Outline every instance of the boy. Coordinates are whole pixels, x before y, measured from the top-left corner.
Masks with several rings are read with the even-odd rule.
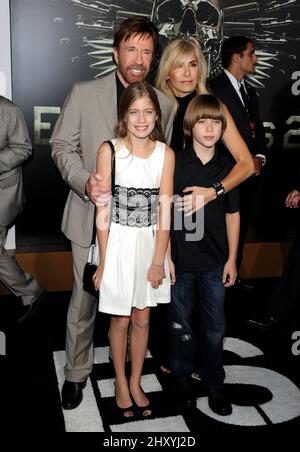
[[[193,186],[214,187],[216,191],[216,199],[204,207],[204,224],[196,223],[196,234],[199,234],[199,226],[203,227],[203,237],[191,241],[191,231],[186,228],[183,220],[183,227],[179,230],[173,227],[171,239],[172,257],[176,271],[176,282],[172,289],[172,300],[168,308],[170,344],[170,363],[172,371],[178,377],[187,407],[195,403],[191,396],[189,379],[194,367],[196,348],[195,338],[191,325],[191,320],[194,301],[194,290],[197,283],[198,289],[196,302],[200,301],[203,365],[201,376],[209,391],[209,407],[219,415],[230,415],[233,407],[225,398],[223,389],[225,374],[222,361],[222,348],[225,329],[225,317],[224,310],[225,288],[233,285],[237,275],[236,265],[239,231],[239,202],[237,188],[224,195],[224,189],[220,182],[233,167],[228,157],[220,154],[215,148],[226,127],[226,119],[222,105],[213,95],[207,94],[195,97],[189,105],[184,118],[184,134],[193,141],[185,150],[177,155],[174,179],[174,194],[187,193]],[[175,214],[178,215],[178,205],[185,213],[185,218],[196,210],[196,204],[200,201],[187,194],[184,202],[175,203]]]

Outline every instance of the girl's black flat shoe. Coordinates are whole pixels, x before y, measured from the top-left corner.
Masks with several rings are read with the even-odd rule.
[[[135,408],[133,404],[131,406],[124,408],[119,407],[117,404],[117,402],[115,402],[117,412],[119,416],[125,419],[130,419],[134,418],[135,414]]]
[[[118,406],[116,399],[116,384],[114,381],[115,395],[115,404],[116,410],[119,416],[125,419],[131,419],[135,416],[135,412],[134,408],[135,408],[134,404],[132,404],[129,406],[125,408],[122,408]]]
[[[150,401],[146,406],[141,407],[136,404],[135,403],[135,408],[138,415],[145,419],[148,418],[150,418],[152,416],[153,412]]]

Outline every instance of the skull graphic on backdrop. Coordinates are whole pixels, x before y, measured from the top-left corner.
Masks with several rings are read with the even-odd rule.
[[[208,64],[209,72],[212,75],[216,75],[221,68],[220,55],[220,51],[223,38],[224,15],[218,0],[197,0],[193,1],[187,0],[158,0],[154,2],[151,18],[158,28],[161,39],[162,47],[171,40],[180,37],[185,38],[191,36],[195,37],[200,43]]]
[[[268,72],[275,68],[285,74],[284,64],[295,60],[294,47],[294,42],[299,39],[297,12],[298,0],[264,0],[260,1],[242,0],[213,0],[126,0],[119,1],[109,0],[93,1],[85,0],[55,0],[71,7],[70,17],[55,17],[53,22],[60,25],[73,23],[77,31],[59,39],[62,46],[69,46],[76,42],[79,53],[71,58],[72,62],[76,63],[88,57],[89,67],[95,71],[95,78],[102,77],[115,69],[112,51],[113,35],[120,22],[129,17],[141,15],[150,18],[158,28],[160,37],[161,51],[169,41],[178,37],[194,36],[200,42],[208,64],[210,77],[215,77],[222,70],[220,54],[221,46],[224,39],[230,36],[238,34],[244,34],[250,37],[255,41],[258,60],[255,74],[249,76],[250,83],[257,88],[264,88],[266,80],[270,77]],[[152,67],[152,75],[154,76],[159,56]]]

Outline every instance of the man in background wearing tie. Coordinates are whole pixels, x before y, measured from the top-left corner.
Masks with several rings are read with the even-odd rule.
[[[233,36],[224,41],[221,50],[223,68],[223,72],[217,77],[210,81],[210,87],[213,92],[228,108],[242,137],[246,143],[252,155],[256,171],[255,176],[259,175],[263,166],[266,162],[266,142],[263,124],[260,118],[258,97],[256,91],[245,79],[246,74],[254,74],[257,58],[252,40],[245,36]],[[254,195],[258,181],[256,176],[248,179],[240,185],[240,205],[241,225],[237,264],[239,270],[241,263],[243,250],[252,209],[252,205],[254,201]],[[253,290],[253,285],[241,279],[239,273],[236,284],[240,289],[247,290]]]

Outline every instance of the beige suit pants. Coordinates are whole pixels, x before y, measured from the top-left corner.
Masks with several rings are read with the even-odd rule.
[[[76,382],[84,382],[91,372],[93,367],[94,354],[93,345],[93,337],[98,304],[98,300],[84,291],[82,287],[82,278],[84,267],[87,261],[88,257],[89,248],[84,248],[72,242],[73,265],[74,279],[74,284],[67,317],[66,346],[66,359],[65,374],[66,380]]]

